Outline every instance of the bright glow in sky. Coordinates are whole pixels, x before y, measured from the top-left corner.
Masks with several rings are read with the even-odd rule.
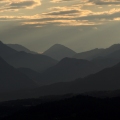
[[[98,47],[107,47],[111,45],[116,43],[120,43],[120,0],[0,0],[0,39],[5,43],[17,43],[26,46],[32,50],[36,51],[41,52],[45,50],[49,47],[56,43],[59,43],[67,46],[78,52]]]

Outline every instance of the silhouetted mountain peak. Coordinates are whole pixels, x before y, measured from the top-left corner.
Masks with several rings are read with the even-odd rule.
[[[64,49],[68,50],[68,49],[74,52],[74,51],[67,47],[63,45],[59,44],[54,44],[54,45],[50,47],[47,51],[50,50],[54,49],[53,50],[55,49],[60,50],[64,50],[62,49],[66,50]]]
[[[59,44],[55,44],[51,47],[60,47],[58,46],[62,47],[66,47],[63,45]]]
[[[66,57],[71,57],[75,54],[76,54],[74,51],[67,47],[63,45],[59,44],[56,44],[54,45],[47,50],[42,54],[44,54],[58,60],[60,60]]]

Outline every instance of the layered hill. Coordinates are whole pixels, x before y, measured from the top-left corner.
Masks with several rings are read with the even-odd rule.
[[[38,82],[36,80],[36,78],[37,78],[41,76],[41,73],[38,72],[28,68],[17,68],[18,71],[19,69],[19,71],[27,76],[34,81]]]
[[[9,47],[1,42],[0,43],[0,56],[11,65],[14,67],[18,68],[21,67],[29,68],[40,72],[56,64],[57,62],[57,60],[55,60],[47,56],[39,54],[35,54],[27,53],[23,51],[19,52]]]
[[[38,83],[43,84],[50,84],[60,82],[66,82],[74,80],[81,77],[82,78],[91,74],[98,72],[100,69],[101,68],[97,65],[89,61],[80,59],[69,58],[65,58],[63,59],[54,66],[48,69],[41,74],[37,79]]]
[[[102,56],[102,58],[107,56],[119,50],[120,50],[120,44],[115,44],[109,47],[110,48],[102,49],[97,49],[99,48],[88,51],[80,53],[75,54],[73,57],[73,58],[84,59],[90,60],[98,58],[101,58]]]
[[[4,94],[4,98],[6,95],[6,99],[26,98],[43,96],[46,95],[59,95],[71,93],[76,94],[84,93],[88,92],[97,91],[103,91],[116,90],[120,89],[120,63],[111,68],[107,68],[99,72],[88,76],[84,78],[80,78],[70,82],[62,82],[56,83],[49,85],[43,86],[36,89],[34,89],[23,91],[19,91],[12,93],[11,92],[9,97],[8,94]],[[21,96],[18,95],[21,94]],[[46,75],[47,77],[47,74]]]
[[[18,44],[5,44],[15,50],[21,52],[19,51],[24,51],[24,52],[33,54],[37,54],[38,53],[34,52],[23,46]]]
[[[11,48],[4,44],[0,41],[0,56],[3,58],[5,58],[12,55],[17,53],[17,51]]]
[[[97,57],[100,53],[104,51],[104,49],[99,49],[97,48],[89,51],[87,51],[80,53],[76,53],[73,57],[73,58],[82,59],[90,60]]]
[[[41,87],[38,89],[37,90],[39,93],[39,95],[56,95],[60,94],[77,93],[81,93],[93,91],[103,91],[116,90],[120,89],[120,62],[119,64],[113,67],[109,68],[107,68],[97,73],[84,78],[83,79],[81,78],[71,82],[65,82],[57,83],[50,85]],[[33,92],[34,93],[36,90]]]
[[[28,53],[21,51],[23,52],[19,52],[5,59],[9,64],[17,68],[23,67],[32,69],[39,72],[43,71],[52,66],[56,64],[57,62],[57,61],[47,56],[38,54],[32,54]]]
[[[75,54],[77,53],[67,47],[64,46],[60,44],[56,44],[54,45],[44,52],[43,54],[53,58],[57,60],[60,60],[66,57],[71,57]]]
[[[17,70],[11,66],[7,63],[0,57],[0,93],[3,92],[7,92],[14,91],[18,90],[29,89],[33,88],[38,87],[36,83],[32,80],[30,79],[25,75],[21,73]]]

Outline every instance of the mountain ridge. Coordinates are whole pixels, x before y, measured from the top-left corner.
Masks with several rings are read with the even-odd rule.
[[[19,44],[5,44],[15,50],[20,52],[21,51],[22,51],[33,54],[39,54],[36,52],[32,51],[25,47]]]
[[[60,60],[64,58],[65,57],[72,57],[76,52],[65,46],[60,44],[56,44],[52,46],[50,48],[44,52],[43,53],[43,54],[51,57],[57,60]]]
[[[19,90],[28,89],[36,87],[38,87],[38,86],[34,81],[30,79],[25,75],[21,73],[16,69],[11,66],[0,57],[0,92],[4,92]]]
[[[40,54],[35,54],[27,53],[23,51],[19,52],[9,47],[5,44],[1,42],[0,45],[0,55],[5,61],[11,65],[16,68],[22,67],[29,68],[35,70],[39,72],[43,71],[48,68],[56,64],[57,62],[57,60],[54,60],[54,59],[44,55]]]

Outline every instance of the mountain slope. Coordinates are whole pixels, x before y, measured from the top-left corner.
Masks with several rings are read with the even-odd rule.
[[[77,94],[89,92],[98,91],[104,91],[115,90],[119,90],[120,88],[120,64],[119,64],[115,66],[110,68],[107,68],[97,73],[84,78],[80,78],[74,81],[68,82],[64,82],[56,83],[49,85],[43,86],[36,89],[29,90],[23,91],[18,91],[13,93],[9,93],[10,96],[6,93],[3,98],[1,97],[2,100],[14,99],[29,98],[37,97],[41,96],[52,95],[60,95],[72,93],[73,94]],[[18,95],[20,94],[21,96]]]
[[[25,75],[21,73],[14,68],[8,64],[1,58],[0,59],[0,92],[12,91],[24,89],[32,88],[37,87],[36,83],[34,82]]]
[[[104,52],[99,55],[99,56],[103,56],[104,57],[110,54],[119,50],[120,50],[120,44],[115,44],[113,45],[108,48],[106,48]]]
[[[23,51],[19,52],[14,50],[1,42],[0,45],[0,56],[11,65],[14,67],[18,68],[23,67],[32,69],[40,72],[41,71],[42,71],[56,64],[57,62],[57,60],[55,60],[47,56],[39,54],[35,54],[27,53]]]
[[[47,56],[38,54],[32,54],[23,52],[19,52],[15,54],[6,59],[5,60],[11,65],[17,68],[23,67],[32,69],[36,71],[40,72],[56,64],[57,62],[57,61]]]
[[[56,44],[54,45],[44,52],[43,54],[51,57],[57,60],[60,60],[66,57],[71,57],[76,53],[74,51],[64,46],[59,44]]]
[[[120,50],[120,44],[115,44],[109,47],[110,48],[102,49],[95,49],[88,51],[80,53],[75,54],[73,57],[73,58],[84,59],[91,60],[95,58],[96,60],[96,58],[100,58],[103,57],[101,58],[108,56],[110,54],[114,53],[116,51]]]
[[[18,71],[19,69],[19,71],[27,76],[34,81],[36,81],[36,78],[42,74],[38,72],[28,68],[17,68]]]
[[[100,69],[98,68],[100,67],[91,62],[90,61],[77,59],[71,58],[65,58],[63,59],[58,63],[54,66],[48,69],[41,74],[37,81],[41,84],[41,83],[44,84],[49,84],[59,82],[66,82],[74,80],[81,77],[84,77],[91,74],[98,72]]]
[[[17,53],[17,51],[11,48],[6,45],[4,45],[0,40],[0,56],[3,58],[10,56],[16,53]]]
[[[73,58],[82,59],[90,60],[96,57],[97,56],[99,56],[97,55],[104,51],[104,49],[99,49],[97,48],[89,51],[88,51],[80,53],[75,54],[73,57]]]
[[[115,90],[120,89],[120,64],[119,64],[115,66],[110,68],[107,68],[95,74],[89,76],[82,79],[81,78],[71,82],[65,82],[57,83],[50,85],[41,87],[38,89],[37,90],[40,96],[41,95],[56,95],[60,94],[77,93],[81,93],[93,91],[102,91]],[[33,92],[34,93],[36,90]]]
[[[31,51],[25,47],[21,45],[17,44],[5,44],[8,46],[17,51],[23,51],[27,53],[36,54],[38,53]]]

